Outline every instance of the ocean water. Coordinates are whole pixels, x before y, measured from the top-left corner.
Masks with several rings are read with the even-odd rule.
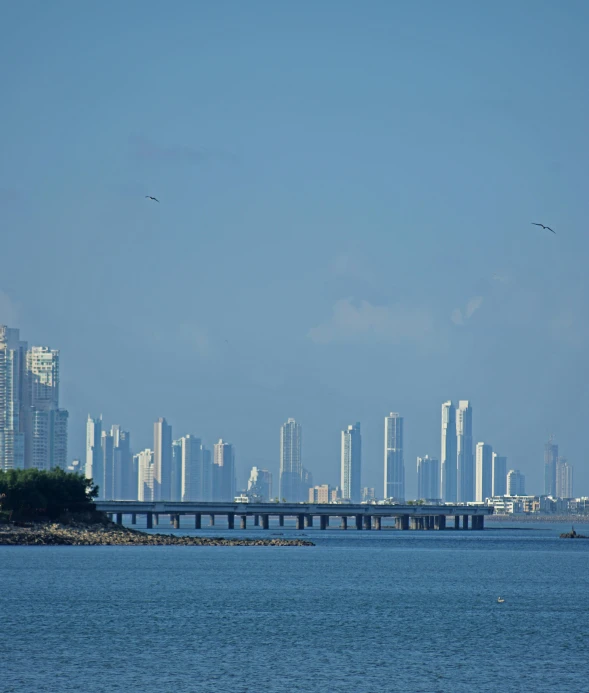
[[[318,544],[312,548],[215,547],[0,547],[1,682],[4,693],[78,692],[91,693],[180,693],[192,691],[207,693],[461,693],[486,692],[581,693],[589,690],[589,542],[560,540],[557,533],[568,530],[561,526],[518,529],[493,528],[480,532],[434,532],[282,530],[286,537],[306,535]],[[210,536],[265,536],[259,528],[230,533],[219,527],[198,532]]]

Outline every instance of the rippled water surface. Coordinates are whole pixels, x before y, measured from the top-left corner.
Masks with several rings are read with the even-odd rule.
[[[3,692],[73,692],[178,693],[193,691],[212,693],[340,693],[375,693],[574,692],[589,691],[589,541],[558,540],[559,527],[535,529],[488,529],[483,532],[373,532],[304,530],[316,548],[217,547],[0,547],[0,610],[3,638],[0,654]],[[231,536],[263,536],[257,528]],[[200,532],[206,535],[228,534],[219,528]],[[301,532],[285,529],[285,536],[300,536]]]

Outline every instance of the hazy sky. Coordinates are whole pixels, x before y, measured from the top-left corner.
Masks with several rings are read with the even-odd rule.
[[[177,436],[195,432],[211,445],[221,436],[235,444],[239,470],[258,463],[278,472],[279,424],[293,416],[303,425],[303,457],[318,483],[339,483],[340,429],[358,420],[363,424],[364,484],[383,489],[383,418],[390,410],[404,414],[408,496],[416,492],[415,455],[440,454],[440,411],[443,400],[471,399],[474,410],[474,438],[488,442],[526,475],[528,492],[542,492],[543,444],[551,432],[575,469],[575,492],[589,494],[587,427],[589,200],[589,2],[578,0],[368,2],[177,1],[72,2],[4,2],[0,30],[1,87],[0,182],[0,321],[21,328],[25,340],[62,350],[62,405],[70,410],[70,457],[83,456],[85,419],[89,411],[130,429],[135,450],[151,445],[153,420],[165,415]],[[530,225],[533,220],[554,226],[557,236]]]

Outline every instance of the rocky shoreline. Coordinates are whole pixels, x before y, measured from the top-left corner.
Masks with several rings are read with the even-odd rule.
[[[312,542],[299,539],[284,539],[280,538],[262,539],[229,539],[225,538],[184,536],[145,533],[112,523],[104,523],[82,524],[36,523],[27,526],[7,525],[0,525],[0,546],[167,546],[171,545],[182,546],[270,546],[274,547],[295,546],[315,546]]]

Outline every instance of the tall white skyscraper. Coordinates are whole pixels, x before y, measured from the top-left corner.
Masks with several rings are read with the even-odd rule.
[[[104,499],[104,471],[102,447],[102,416],[95,418],[88,415],[86,430],[86,454],[85,475],[87,479],[92,479],[99,488],[98,493],[98,499]]]
[[[213,500],[230,502],[234,500],[235,494],[235,458],[233,445],[220,439],[214,446],[213,489]]]
[[[177,440],[173,441],[172,446],[171,486],[171,501],[182,501],[182,439]]]
[[[302,498],[303,477],[303,471],[301,454],[302,436],[302,427],[293,418],[289,418],[286,423],[282,425],[280,437],[280,465],[279,498],[291,502],[298,502],[306,499]]]
[[[169,501],[171,497],[172,445],[172,430],[171,426],[167,424],[165,418],[160,418],[154,425],[154,469],[153,473],[154,479],[154,500],[159,501]]]
[[[505,496],[507,493],[507,457],[498,455],[493,452],[492,461],[492,496]]]
[[[113,499],[118,500],[137,500],[138,477],[133,466],[133,458],[130,445],[130,433],[122,429],[120,425],[113,425],[111,428],[111,436],[113,440],[113,460],[112,464],[113,470],[112,474],[113,478],[112,482],[113,488]]]
[[[491,445],[479,441],[476,446],[476,501],[481,502],[492,496],[493,488],[493,453]]]
[[[451,400],[442,404],[441,447],[441,496],[443,501],[451,503],[456,502],[457,498],[457,447],[456,424],[456,411]]]
[[[474,467],[473,450],[472,427],[472,408],[468,400],[460,400],[456,413],[457,462],[457,490],[459,502],[468,502],[474,500]]]
[[[573,498],[573,466],[568,463],[567,459],[563,457],[559,457],[557,461],[556,470],[556,496],[559,498]]]
[[[149,449],[145,450],[136,455],[138,472],[138,486],[137,495],[139,501],[154,501],[154,455],[153,451]]]
[[[544,457],[544,495],[554,497],[558,496],[557,495],[556,485],[558,452],[558,445],[554,443],[554,436],[551,434],[549,441],[545,444]]]
[[[518,470],[510,470],[507,475],[507,496],[521,496],[525,495],[525,476]]]
[[[251,470],[247,489],[248,493],[262,500],[262,502],[269,502],[272,498],[272,474],[267,470],[253,466]]]
[[[103,475],[101,482],[95,480],[103,490],[104,499],[109,500],[114,500],[113,488],[114,466],[114,441],[111,432],[102,431],[101,444],[103,463],[102,461]]]
[[[425,500],[440,500],[440,467],[439,460],[435,458],[431,458],[427,455],[424,457],[417,457],[418,499]]]
[[[397,413],[391,412],[385,419],[384,462],[384,498],[402,502],[405,498],[405,476],[403,442],[403,418]]]
[[[188,434],[181,439],[182,449],[182,501],[207,501],[211,500],[208,485],[208,480],[210,477],[210,472],[205,468],[207,464],[210,464],[210,456],[207,457],[204,453],[204,448],[200,439]]]
[[[355,503],[361,503],[361,477],[362,447],[360,423],[354,425],[350,425],[341,433],[341,485],[343,498]]]
[[[25,469],[25,419],[27,390],[25,373],[26,369],[26,361],[27,343],[20,340],[20,334],[18,329],[0,325],[0,470]]]

